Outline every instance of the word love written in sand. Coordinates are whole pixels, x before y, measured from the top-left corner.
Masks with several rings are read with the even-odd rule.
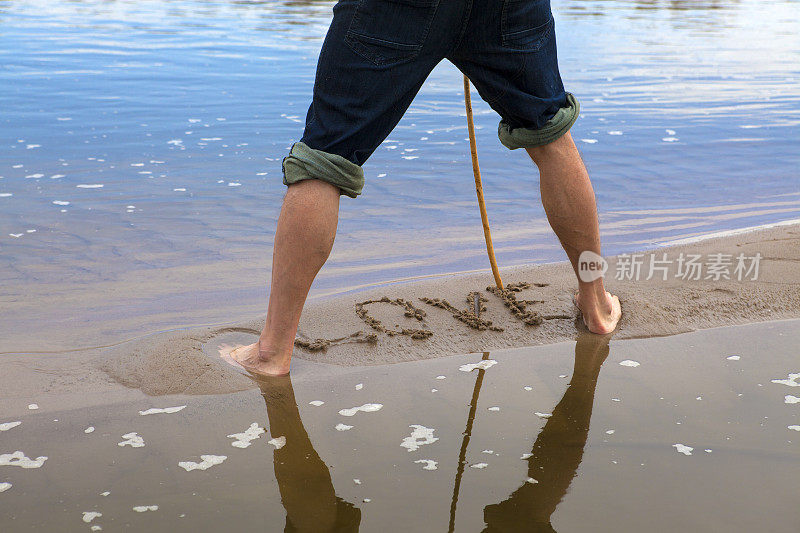
[[[385,296],[379,299],[369,300],[355,304],[355,313],[371,328],[379,333],[389,336],[404,335],[416,339],[426,339],[433,336],[433,331],[424,327],[391,329],[387,327],[379,320],[368,313],[368,306],[374,304],[389,304],[401,308],[404,316],[423,323],[427,313],[410,302],[401,298],[391,299]],[[518,300],[515,294],[533,286],[544,287],[548,284],[535,284],[521,282],[508,284],[502,289],[493,286],[487,287],[487,291],[499,298],[514,317],[528,326],[539,326],[544,320],[559,319],[572,319],[572,315],[544,315],[528,309],[529,305],[545,302],[542,300]],[[418,299],[422,302],[447,311],[457,320],[476,330],[502,332],[504,328],[493,324],[492,321],[480,316],[487,309],[484,305],[489,300],[476,290],[468,294],[466,298],[467,308],[459,309],[445,299],[424,297]],[[295,345],[310,351],[324,351],[330,346],[349,343],[377,343],[378,334],[372,333],[357,332],[348,336],[335,339],[295,339]]]

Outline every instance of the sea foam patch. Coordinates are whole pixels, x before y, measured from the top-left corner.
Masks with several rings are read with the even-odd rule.
[[[800,383],[797,381],[800,377],[800,373],[791,373],[788,375],[788,379],[774,379],[770,381],[773,383],[786,385],[792,387],[800,387]]]
[[[228,456],[220,455],[200,455],[201,462],[185,461],[178,462],[178,466],[188,471],[199,470],[206,470],[211,467],[220,464],[226,460]]]
[[[141,513],[149,511],[157,511],[159,507],[157,506],[159,505],[145,505],[141,506],[135,506],[131,509],[137,513]]]
[[[32,459],[28,457],[21,451],[16,451],[10,454],[0,454],[0,466],[17,466],[26,469],[42,467],[48,457],[42,456]]]
[[[351,429],[355,426],[338,423],[334,428],[338,431],[346,431]]]
[[[170,414],[178,412],[186,408],[186,404],[181,406],[161,408],[151,408],[144,411],[139,411],[139,414],[143,416],[147,415],[158,414]]]
[[[8,490],[13,486],[11,483],[7,482],[0,482],[0,493],[4,492]]]
[[[122,435],[122,438],[126,440],[124,440],[118,443],[118,446],[122,447],[126,446],[130,446],[134,448],[144,447],[145,443],[143,437],[139,436],[136,432],[133,432]]]
[[[15,427],[19,426],[23,422],[19,421],[16,421],[12,422],[0,423],[0,431],[7,431]]]
[[[368,403],[360,406],[341,410],[339,412],[340,415],[350,417],[354,415],[359,412],[375,412],[381,409],[384,405],[377,403]]]
[[[285,446],[287,441],[285,436],[280,436],[269,440],[268,443],[269,444],[274,446],[276,450],[278,450]]]
[[[640,363],[636,361],[632,360],[624,360],[619,363],[621,366],[632,367],[636,367],[640,366]]]
[[[413,429],[411,435],[404,438],[399,446],[406,448],[410,452],[416,451],[421,446],[433,443],[439,440],[439,438],[433,436],[435,429],[433,428],[428,428],[424,426],[415,424],[408,426]]]
[[[677,443],[672,445],[675,449],[676,447],[677,452],[685,455],[690,456],[692,455],[693,447],[687,446],[683,444],[679,443]]]
[[[426,466],[423,466],[423,470],[437,470],[437,461],[432,460],[428,459],[422,459],[414,461],[415,464],[423,464]]]
[[[102,513],[94,511],[84,511],[82,514],[82,518],[83,522],[88,523],[92,522],[93,520],[97,518],[102,517]]]
[[[460,366],[458,370],[465,372],[471,372],[472,370],[479,369],[485,370],[497,364],[497,361],[492,359],[488,359],[475,363],[465,364]]]
[[[231,443],[231,446],[239,448],[246,448],[250,446],[253,440],[258,439],[261,435],[265,433],[265,429],[261,427],[256,423],[254,422],[244,431],[245,432],[228,435],[226,436],[235,440]]]

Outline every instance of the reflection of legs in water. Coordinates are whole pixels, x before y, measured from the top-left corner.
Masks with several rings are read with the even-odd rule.
[[[579,337],[576,345],[574,370],[570,385],[538,436],[531,451],[532,455],[528,460],[528,477],[535,479],[536,483],[526,482],[501,503],[487,506],[484,510],[484,519],[487,525],[485,533],[500,531],[553,531],[549,519],[566,493],[581,461],[588,434],[595,390],[600,369],[609,352],[609,338],[591,334],[586,334]]]
[[[287,514],[285,531],[300,532],[358,532],[361,517],[359,509],[336,496],[328,468],[315,451],[301,420],[290,378],[283,376],[259,381],[268,412],[270,434],[275,438],[283,436],[287,439],[283,447],[274,451],[274,467],[283,505]]]

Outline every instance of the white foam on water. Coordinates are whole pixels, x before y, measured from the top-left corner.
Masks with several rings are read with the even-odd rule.
[[[585,138],[586,139],[581,139],[582,142],[589,144],[594,144],[598,142],[598,140],[597,139]]]
[[[35,173],[35,174],[26,175],[25,178],[26,179],[36,179],[44,177],[44,174],[39,173]]]
[[[428,459],[422,459],[414,461],[415,464],[425,464],[425,465],[422,470],[437,470],[437,461],[432,460]]]
[[[257,439],[267,431],[264,428],[259,426],[255,421],[244,432],[228,435],[226,437],[236,439],[230,444],[234,447],[241,448],[246,448],[250,446],[253,440]]]
[[[191,123],[197,123],[201,121],[201,119],[200,119],[191,118],[187,120]]]
[[[60,121],[69,121],[73,119],[70,117],[57,117],[57,120]]]
[[[615,402],[619,402],[622,401],[618,398],[612,398],[611,400]]]
[[[185,461],[179,462],[178,466],[188,471],[199,470],[206,470],[211,467],[220,464],[226,460],[228,456],[206,455],[200,455],[201,462]]]
[[[41,145],[39,144],[27,144],[26,147],[26,149],[33,149],[41,147]]]
[[[614,429],[610,429],[605,431],[606,434],[611,435],[615,433],[615,431]]]
[[[101,517],[102,513],[94,511],[85,511],[84,510],[82,519],[84,523],[89,523],[95,519]]]
[[[689,456],[693,454],[691,453],[694,447],[691,447],[678,443],[671,445],[675,447],[679,454],[680,453]]]
[[[471,465],[470,464],[470,468],[481,469],[483,469],[487,467],[489,465],[486,463],[480,462],[482,463],[478,463]]]
[[[0,482],[0,493],[4,492],[8,490],[13,486],[11,483],[7,482]]]
[[[406,448],[410,452],[416,451],[421,446],[433,443],[439,440],[439,438],[432,435],[436,429],[414,424],[409,426],[412,430],[411,435],[403,439],[400,446]]]
[[[350,417],[355,415],[358,411],[365,412],[375,412],[381,409],[383,406],[382,404],[374,403],[368,403],[361,406],[345,409],[340,410],[339,413],[341,415]]]
[[[268,441],[268,444],[272,445],[278,450],[285,446],[286,444],[286,437],[284,436],[279,436]]]
[[[139,414],[144,416],[154,414],[170,414],[178,412],[182,410],[188,406],[183,405],[181,406],[161,408],[151,408],[147,410],[143,411],[139,411]]]
[[[495,412],[500,411],[500,407],[496,406],[494,406],[487,408],[488,411],[492,411]]]
[[[371,501],[371,499],[369,498],[364,498],[362,501],[365,503],[370,503]]]
[[[39,409],[39,408],[38,404],[34,403],[30,404],[28,406],[29,411],[30,410],[35,410]]]
[[[313,406],[320,406],[324,404],[326,402],[319,400],[314,400],[309,402],[309,404]]]
[[[7,431],[15,427],[19,426],[23,422],[19,421],[13,421],[15,422],[0,423],[0,431]],[[788,400],[787,403],[789,403]]]
[[[219,137],[213,137],[211,138],[201,138],[201,141],[218,141],[223,139]]]
[[[526,480],[527,483],[533,484],[537,484],[538,482],[539,481],[533,478],[529,477]]]
[[[630,360],[624,360],[619,363],[621,366],[632,367],[636,367],[640,366],[640,363],[636,361]]]
[[[50,179],[60,179],[65,177],[65,175],[61,174],[54,174],[50,176]]]
[[[13,196],[13,193],[0,193],[0,197],[9,197]]]
[[[361,480],[356,478],[353,479],[354,484],[361,485]]]
[[[84,431],[84,433],[88,434],[93,432],[95,431],[95,427],[91,426],[88,426]]]
[[[360,384],[355,385],[355,390],[361,390],[363,387],[363,383],[358,383]]]
[[[519,459],[526,460],[533,456],[533,454],[531,453],[524,453]]]
[[[229,182],[227,185],[230,187],[236,187],[241,186],[241,183],[237,182]]]
[[[702,396],[698,396],[697,398],[696,396],[696,400],[702,400]]]
[[[458,370],[465,372],[471,372],[472,370],[479,369],[485,370],[497,364],[497,361],[492,359],[488,359],[475,363],[465,364],[460,366]]]
[[[131,432],[123,435],[122,438],[127,439],[118,443],[118,446],[123,447],[128,445],[134,448],[143,447],[145,446],[144,439],[135,432]]]
[[[792,395],[786,395],[784,399],[786,404],[795,404],[800,403],[800,398]],[[0,426],[0,430],[2,430],[2,426]]]
[[[433,393],[438,392],[438,389],[434,388],[432,388],[431,391]]]
[[[705,449],[704,451],[707,453],[712,453],[713,450],[711,449]]]
[[[447,378],[445,377],[447,376],[442,375],[436,376],[435,380],[436,379],[439,380],[443,380]]]
[[[731,355],[726,358],[727,360],[736,361],[740,360],[740,356],[738,355]]]
[[[378,174],[377,177],[380,178],[384,177],[388,174],[384,173],[380,173],[382,174]]]
[[[102,527],[98,525],[92,525],[90,529],[92,530],[90,531],[102,531]]]
[[[800,387],[800,383],[797,382],[798,378],[800,378],[800,373],[791,373],[788,375],[788,379],[774,379],[770,381],[773,383],[786,385],[792,387]]]
[[[676,137],[665,137],[661,139],[664,142],[677,142],[679,139]]]
[[[24,235],[23,233],[15,234],[12,233],[8,235],[14,238],[19,238]]]
[[[88,189],[103,188],[104,184],[79,184],[75,186],[78,188]]]
[[[70,205],[70,202],[68,201],[64,201],[56,200],[52,202],[54,205],[65,206]]]
[[[532,391],[533,389],[533,388],[529,386],[525,386],[522,388],[526,391]]]
[[[564,374],[557,376],[560,378],[565,378],[568,376]]]
[[[537,416],[541,418],[550,418],[552,415],[552,413],[535,412],[534,414]]]
[[[788,429],[796,431],[800,431],[800,425],[791,425],[787,426]]]
[[[673,136],[676,135],[676,131],[675,130],[667,129],[664,131],[668,134],[667,135]]]
[[[351,429],[355,426],[340,423],[335,426],[336,431],[346,431]]]
[[[101,496],[105,497],[111,494],[110,493],[109,491],[105,491],[99,495],[101,495]]]
[[[14,453],[8,454],[0,454],[0,466],[18,466],[25,469],[36,468],[40,468],[49,457],[43,456],[32,459],[24,455],[23,451],[15,451]]]
[[[176,192],[185,192],[186,190],[186,188],[174,188],[173,191]]]
[[[143,506],[135,506],[131,509],[138,513],[140,513],[150,511],[157,511],[159,507],[157,506],[159,505],[147,505]]]
[[[610,135],[614,135],[616,136],[623,135],[623,132],[618,130],[614,130],[612,131],[611,131],[606,132]]]
[[[418,159],[420,157],[418,156],[402,156],[403,159],[410,160]]]

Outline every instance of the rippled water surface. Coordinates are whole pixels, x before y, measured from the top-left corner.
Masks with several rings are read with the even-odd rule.
[[[331,16],[332,1],[0,1],[0,299],[11,311],[7,349],[64,348],[66,340],[28,343],[38,320],[78,332],[87,344],[198,321],[222,321],[262,309],[274,227],[282,194],[280,160],[300,137],[313,83],[316,58]],[[606,253],[618,253],[705,233],[797,218],[800,214],[800,44],[795,1],[616,1],[556,0],[554,4],[562,74],[567,88],[581,99],[584,113],[572,131],[596,184]],[[365,195],[357,200],[344,199],[336,247],[314,290],[318,294],[393,279],[487,267],[468,156],[460,72],[443,62],[431,75],[403,121],[367,163]],[[484,183],[499,262],[503,265],[560,260],[564,258],[540,208],[536,171],[523,153],[506,151],[496,139],[497,115],[474,97]]]

